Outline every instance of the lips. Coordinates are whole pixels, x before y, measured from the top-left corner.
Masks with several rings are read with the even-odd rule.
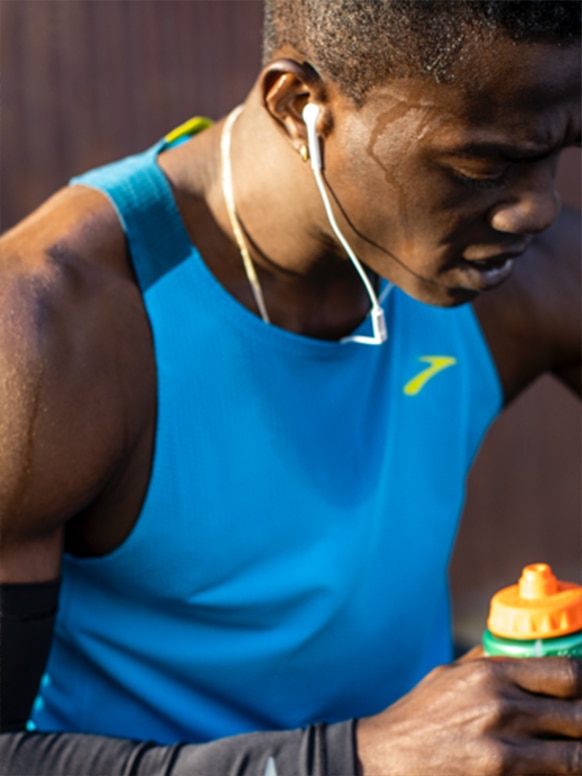
[[[515,255],[502,255],[480,260],[462,260],[463,268],[470,281],[470,286],[476,290],[486,290],[494,287],[498,285],[508,278],[512,271],[515,257]]]
[[[531,237],[526,240],[522,240],[519,244],[515,244],[511,246],[499,246],[496,251],[495,246],[473,246],[466,249],[463,255],[463,259],[468,262],[482,265],[495,266],[500,266],[509,259],[514,259],[522,255],[527,249],[531,243]]]
[[[509,261],[513,261],[514,256],[507,256],[503,255],[486,259],[476,260],[464,260],[471,265],[481,270],[499,269]]]
[[[491,247],[487,250],[484,245],[481,249],[477,246],[468,249],[460,263],[471,288],[480,291],[495,287],[508,278],[512,272],[514,260],[525,252],[531,241],[529,239],[510,250],[506,250],[495,253],[491,253]]]

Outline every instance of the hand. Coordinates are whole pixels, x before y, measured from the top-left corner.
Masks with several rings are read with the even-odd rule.
[[[565,658],[476,658],[474,651],[453,664],[434,669],[412,691],[381,713],[358,721],[358,750],[363,776],[582,776],[582,661]]]

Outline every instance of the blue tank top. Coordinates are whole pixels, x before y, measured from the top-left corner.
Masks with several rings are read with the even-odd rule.
[[[381,346],[323,341],[294,334],[263,322],[237,302],[214,278],[187,234],[156,157],[165,143],[75,180],[108,194],[124,227],[152,329],[157,369],[158,409],[154,462],[147,496],[136,525],[121,546],[104,557],[81,559],[65,555],[61,601],[54,644],[30,725],[42,730],[70,730],[169,742],[198,742],[254,730],[295,728],[319,721],[333,722],[378,712],[413,687],[432,667],[451,658],[447,567],[463,503],[465,478],[482,437],[501,404],[501,390],[492,360],[471,307],[440,309],[424,305],[394,289],[384,303],[390,338]]]

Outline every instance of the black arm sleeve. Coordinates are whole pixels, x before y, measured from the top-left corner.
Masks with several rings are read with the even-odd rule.
[[[0,717],[2,733],[0,737],[0,776],[354,776],[358,773],[355,740],[355,721],[332,725],[318,724],[304,730],[250,733],[199,745],[179,744],[172,746],[161,746],[154,743],[75,733],[41,733],[24,731],[50,648],[58,601],[59,581],[41,583],[0,585]],[[273,759],[274,769],[266,769],[269,758]]]
[[[251,733],[218,740],[206,744],[192,745],[157,746],[152,743],[72,733],[8,733],[0,736],[0,776],[358,776],[355,742],[355,721],[332,725],[318,724],[305,730]]]
[[[27,722],[49,652],[52,639],[54,620],[58,604],[59,580],[48,582],[20,584],[0,583],[0,731],[22,730]]]

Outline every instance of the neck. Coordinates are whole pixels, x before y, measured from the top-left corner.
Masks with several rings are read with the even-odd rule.
[[[233,128],[230,155],[234,205],[261,288],[270,321],[279,327],[308,336],[324,339],[338,339],[352,332],[368,314],[370,302],[362,283],[351,263],[326,229],[323,208],[310,170],[264,115],[262,108],[257,109],[251,102],[239,116]],[[223,127],[221,123],[166,155],[168,159],[164,166],[175,187],[177,200],[193,242],[198,246],[205,261],[219,282],[242,304],[257,314],[257,307],[228,215],[221,178],[220,141]],[[173,153],[177,157],[173,166],[170,158]],[[178,166],[181,180],[176,182]],[[181,148],[183,158],[177,159]]]

